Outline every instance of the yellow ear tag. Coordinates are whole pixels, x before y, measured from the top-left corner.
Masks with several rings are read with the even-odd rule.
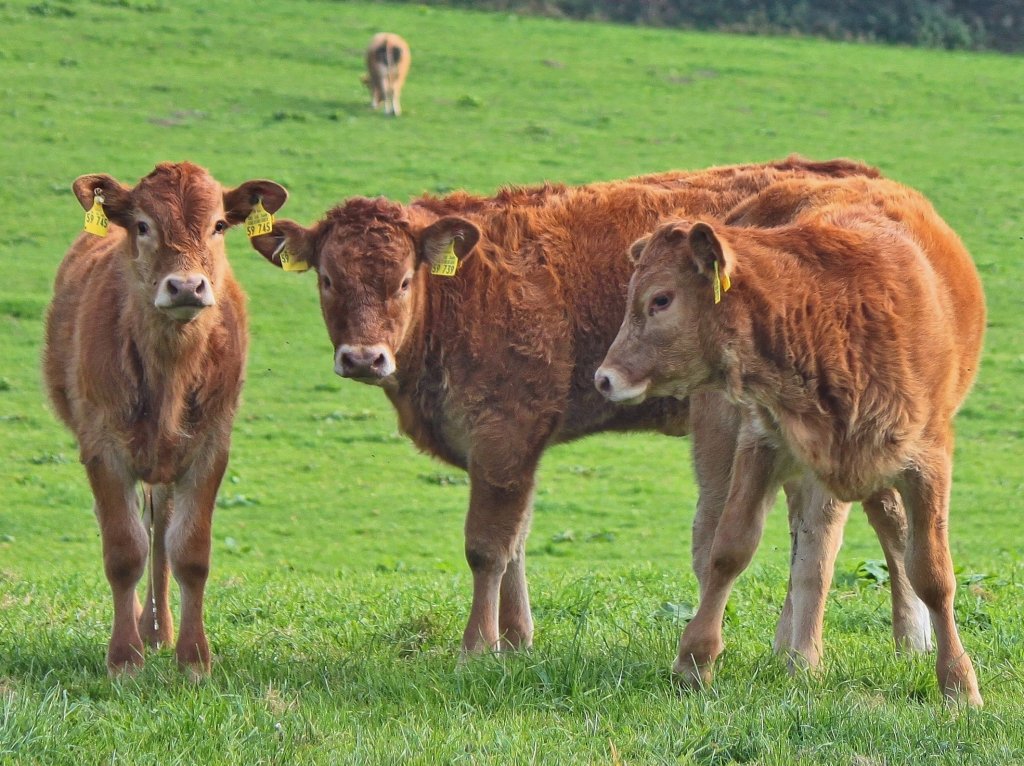
[[[306,261],[300,260],[288,247],[286,242],[282,247],[279,257],[283,271],[292,272],[303,272],[309,269],[309,265]]]
[[[107,236],[109,222],[102,205],[104,201],[103,197],[98,191],[94,191],[94,200],[92,208],[85,213],[84,224],[84,230],[90,233],[100,236]]]
[[[440,261],[431,267],[430,274],[449,277],[454,276],[458,268],[459,260],[454,251],[454,240],[449,243],[447,250],[444,252]]]
[[[717,305],[721,300],[722,284],[720,278],[717,259],[714,264],[713,287],[714,303]]]
[[[244,222],[247,235],[250,239],[254,237],[271,233],[273,226],[273,215],[264,209],[261,198],[255,205],[249,215]]]
[[[729,275],[723,271],[721,275],[722,293],[727,292],[731,287],[731,281]],[[717,261],[716,266],[717,268]]]

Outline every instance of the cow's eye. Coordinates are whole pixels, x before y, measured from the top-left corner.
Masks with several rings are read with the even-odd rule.
[[[403,280],[400,286],[400,292],[406,292],[409,288],[411,284],[411,277],[407,276]]]
[[[222,220],[218,220],[215,225],[214,230],[214,234],[222,234],[228,227],[227,221]]]
[[[331,281],[329,277],[325,274],[321,276],[321,287],[325,290],[330,289],[331,285]]]
[[[667,309],[672,303],[674,296],[672,293],[659,293],[653,297],[650,301],[648,309],[648,314],[652,316],[656,313]]]
[[[144,221],[137,221],[137,231],[140,236],[147,236],[150,230],[150,226]]]

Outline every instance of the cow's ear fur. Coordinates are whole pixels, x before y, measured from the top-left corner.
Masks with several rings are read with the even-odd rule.
[[[274,222],[272,231],[268,234],[257,236],[250,240],[252,247],[271,263],[279,268],[283,268],[280,256],[286,247],[291,253],[294,260],[303,262],[314,268],[318,268],[318,253],[316,249],[314,232],[289,219],[282,219]]]
[[[440,262],[451,244],[454,248],[454,252],[460,260],[465,259],[471,252],[481,237],[480,229],[470,221],[456,216],[445,216],[421,231],[418,238],[418,253],[420,258],[433,266]]]
[[[650,239],[650,236],[646,236],[637,240],[629,247],[627,252],[630,262],[634,268],[638,266],[640,258]]]
[[[103,198],[103,209],[109,220],[118,225],[127,228],[134,222],[134,205],[131,195],[132,189],[123,185],[107,174],[89,174],[78,177],[73,183],[72,188],[82,207],[86,210],[90,210],[93,206],[95,194],[99,193]]]
[[[710,224],[703,222],[696,222],[689,230],[687,237],[690,248],[691,257],[697,271],[709,279],[713,279],[717,262],[719,275],[731,276],[735,263],[735,255],[727,240],[721,236]]]
[[[258,201],[262,201],[263,207],[271,214],[276,213],[285,203],[289,195],[285,188],[273,181],[262,179],[247,181],[236,188],[224,191],[224,207],[227,220],[231,225],[236,225],[242,222],[247,218]]]

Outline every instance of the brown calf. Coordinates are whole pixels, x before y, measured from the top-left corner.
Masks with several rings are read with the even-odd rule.
[[[367,75],[362,79],[371,92],[371,108],[376,109],[383,103],[385,114],[397,116],[401,114],[400,96],[411,62],[410,50],[406,41],[395,33],[377,33],[371,40],[366,52]]]
[[[633,409],[610,405],[592,388],[592,377],[621,316],[630,269],[625,246],[674,208],[721,213],[772,182],[799,175],[877,175],[872,169],[850,162],[810,163],[795,158],[775,164],[721,168],[699,173],[670,173],[573,189],[555,186],[508,190],[491,199],[458,193],[444,199],[424,198],[405,206],[382,200],[354,199],[328,212],[324,219],[309,229],[290,221],[278,221],[271,236],[254,238],[253,245],[273,263],[304,261],[317,270],[322,311],[334,348],[337,374],[382,387],[398,411],[400,426],[420,448],[470,472],[470,506],[466,524],[466,555],[474,575],[473,605],[463,641],[465,649],[530,644],[533,630],[526,585],[524,552],[537,462],[546,446],[605,430],[652,429],[682,436],[689,428],[689,402],[663,398]],[[709,504],[699,526],[713,531],[718,507]],[[695,533],[695,547],[710,538]]]
[[[55,411],[75,435],[95,499],[95,511],[101,530],[105,570],[114,598],[114,621],[106,662],[112,675],[143,665],[143,641],[156,646],[174,640],[168,603],[169,570],[173,572],[181,591],[181,625],[175,656],[194,677],[210,672],[210,654],[203,624],[203,594],[210,563],[211,523],[216,493],[227,463],[231,428],[242,385],[248,338],[244,294],[232,275],[223,244],[227,229],[248,217],[258,201],[271,214],[285,202],[287,192],[273,181],[250,181],[226,191],[201,166],[183,163],[161,164],[132,189],[105,175],[82,175],[72,186],[82,206],[89,211],[98,199],[113,228],[104,238],[88,232],[78,236],[59,268],[47,320],[44,374]],[[153,560],[145,610],[134,590],[145,570],[151,535]],[[145,521],[140,521],[137,482],[144,482]]]
[[[938,680],[945,695],[981,705],[974,669],[960,641],[953,616],[954,576],[946,537],[952,462],[952,420],[976,375],[985,318],[983,294],[975,268],[962,243],[921,195],[892,181],[853,179],[783,183],[740,206],[727,221],[669,222],[633,246],[639,262],[630,284],[625,320],[594,381],[612,401],[641,401],[647,396],[687,396],[703,390],[720,390],[739,405],[742,419],[728,498],[711,547],[706,583],[698,613],[681,636],[675,671],[689,684],[709,682],[714,660],[722,649],[721,622],[731,585],[753,556],[767,509],[781,483],[795,478],[842,501],[901,496],[910,518],[905,567],[914,589],[927,606],[936,635]]]

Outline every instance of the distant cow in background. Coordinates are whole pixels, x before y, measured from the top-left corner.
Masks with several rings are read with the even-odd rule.
[[[371,106],[376,110],[383,102],[385,114],[401,115],[400,95],[411,63],[410,49],[405,40],[397,34],[389,33],[378,33],[372,39],[366,51],[367,74],[364,78],[364,82],[372,93]]]
[[[169,570],[173,572],[181,591],[181,621],[176,653],[179,664],[195,678],[210,672],[210,653],[203,625],[203,597],[210,564],[211,528],[215,497],[228,461],[230,433],[241,390],[247,349],[247,323],[244,294],[233,277],[225,252],[224,235],[230,226],[244,222],[255,208],[269,230],[270,215],[286,201],[287,191],[272,181],[256,180],[226,191],[201,166],[163,163],[131,189],[107,175],[84,175],[73,183],[74,192],[99,228],[79,235],[60,265],[47,318],[44,375],[55,411],[76,437],[95,500],[94,510],[100,527],[105,571],[113,594],[114,620],[106,661],[111,675],[143,666],[143,641],[156,647],[174,640],[168,602]],[[153,560],[145,610],[134,591],[145,570],[151,535]],[[144,482],[145,522],[140,519],[138,482]],[[108,221],[115,226],[103,237]]]

